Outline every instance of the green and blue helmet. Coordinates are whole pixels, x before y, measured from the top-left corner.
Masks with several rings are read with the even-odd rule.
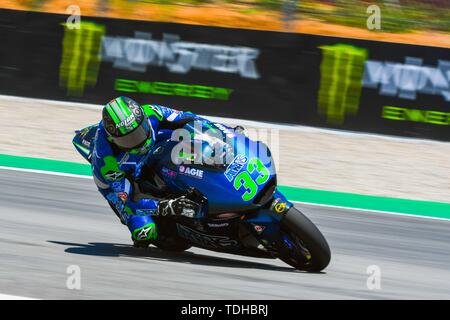
[[[153,143],[152,136],[152,130],[151,125],[142,107],[135,101],[127,97],[122,96],[110,101],[103,109],[102,113],[103,125],[108,136],[107,139],[121,150],[134,154],[145,154],[150,148]]]

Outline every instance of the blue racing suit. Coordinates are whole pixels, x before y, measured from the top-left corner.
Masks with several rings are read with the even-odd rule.
[[[141,155],[120,151],[107,140],[107,134],[102,124],[100,120],[94,144],[92,159],[92,168],[94,180],[100,192],[106,199],[119,217],[122,223],[128,226],[134,241],[147,241],[158,237],[156,225],[152,217],[158,206],[158,200],[150,199],[142,199],[134,202],[131,198],[134,190],[132,178],[135,172],[136,166],[139,162],[146,154]],[[153,146],[159,129],[175,129],[190,121],[201,118],[192,113],[177,111],[173,109],[157,105],[142,105],[152,129],[151,136]]]

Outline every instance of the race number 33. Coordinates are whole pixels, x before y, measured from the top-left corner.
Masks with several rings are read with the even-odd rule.
[[[247,170],[242,172],[237,175],[234,181],[233,186],[237,191],[243,187],[245,191],[242,196],[243,201],[248,201],[254,198],[258,190],[258,186],[264,184],[268,180],[270,176],[270,172],[258,158],[252,158],[247,165]],[[254,179],[249,175],[256,171],[259,175]]]

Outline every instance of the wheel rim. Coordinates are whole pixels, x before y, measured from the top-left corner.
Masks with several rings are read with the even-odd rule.
[[[312,265],[312,256],[310,252],[302,240],[295,234],[285,233],[282,237],[283,243],[288,250],[289,254],[290,255],[286,258],[295,264],[301,263],[305,267]]]

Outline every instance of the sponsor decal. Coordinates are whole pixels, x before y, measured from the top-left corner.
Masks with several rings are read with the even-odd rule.
[[[126,190],[125,187],[125,181],[123,180],[119,181],[113,182],[111,184],[111,188],[113,189],[115,193],[119,193],[124,191],[122,190]]]
[[[196,215],[196,211],[192,209],[188,208],[183,208],[181,214],[182,216],[186,216],[187,217],[192,218]]]
[[[128,194],[125,192],[122,192],[118,193],[118,195],[119,199],[123,200],[121,201],[125,203],[126,202],[128,198]]]
[[[259,234],[260,234],[264,231],[266,227],[265,226],[257,225],[254,224],[253,227],[254,225],[254,230]]]
[[[116,194],[112,193],[111,193],[107,195],[107,200],[114,206],[121,216],[124,221],[126,221],[126,216],[124,212],[125,207],[124,203],[120,200]]]
[[[356,114],[358,111],[361,92],[364,68],[364,64],[368,57],[368,53],[367,49],[345,44],[330,45],[321,46],[322,54],[320,87],[318,97],[318,110],[320,115],[325,115],[327,119],[327,123],[336,124],[343,124],[346,114]]]
[[[122,179],[124,177],[124,173],[122,172],[114,171],[110,171],[106,173],[105,176],[108,180],[114,181]]]
[[[115,80],[114,90],[124,92],[130,92],[150,94],[155,94],[173,96],[180,96],[194,98],[208,99],[223,100],[228,101],[233,89],[199,85],[193,85],[176,83],[160,82],[159,81],[151,82],[135,80],[123,79],[119,78]]]
[[[423,65],[423,59],[421,58],[407,56],[404,63],[399,63],[384,61],[368,60],[365,64],[365,70],[363,82],[363,87],[377,89],[379,86],[379,94],[386,96],[397,96],[402,99],[415,100],[418,93],[433,95],[440,95],[445,101],[450,102],[450,61],[444,60],[439,60],[437,67]]]
[[[101,40],[106,31],[105,26],[86,21],[80,21],[80,28],[71,28],[69,24],[64,24],[64,35],[62,45],[62,58],[59,70],[59,80],[60,86],[67,89],[66,95],[78,97],[83,96],[86,87],[94,87],[96,84],[101,61],[100,56],[101,44]]]
[[[242,190],[241,198],[245,201],[249,201],[253,199],[257,194],[260,189],[258,188],[269,180],[271,175],[269,170],[259,158],[255,157],[248,161],[247,168],[239,173],[234,179],[233,186],[236,190]],[[255,180],[250,174],[257,172],[259,175]],[[242,168],[238,168],[239,170]]]
[[[232,182],[236,176],[248,161],[248,159],[245,155],[238,154],[229,165],[224,173],[224,174],[228,181]]]
[[[450,60],[438,60],[437,66],[424,65],[422,58],[406,56],[404,63],[386,61],[368,60],[368,49],[345,44],[331,45],[321,46],[322,53],[321,72],[321,78],[318,99],[319,114],[326,115],[328,123],[337,124],[343,124],[346,114],[356,114],[358,110],[362,88],[376,89],[380,95],[410,100],[417,100],[417,94],[440,95],[446,102],[450,102]]]
[[[271,206],[271,209],[275,212],[281,214],[285,212],[287,207],[287,206],[286,202],[283,202],[281,198],[278,198],[274,200]]]
[[[274,206],[274,208],[275,212],[279,213],[283,213],[286,209],[286,203],[282,202],[279,203]]]
[[[148,238],[150,232],[150,235],[153,228],[153,226],[148,226],[150,227],[145,227],[140,230],[136,237],[137,237],[138,240],[143,240]]]
[[[123,120],[119,123],[116,125],[116,129],[126,126],[130,126],[136,118],[135,117],[134,113],[133,112],[130,116]]]
[[[259,54],[259,50],[254,48],[244,47],[206,44],[181,41],[179,36],[174,34],[163,34],[162,41],[154,40],[151,33],[143,32],[135,32],[135,38],[128,38],[121,36],[103,36],[101,53],[103,61],[108,61],[113,62],[113,67],[136,72],[146,72],[148,66],[153,66],[166,67],[170,73],[186,74],[193,70],[211,71],[216,72],[237,74],[244,78],[255,79],[260,78],[255,61]]]
[[[156,210],[157,209],[137,209],[136,211],[136,215],[141,216],[150,216],[157,215]]]
[[[81,139],[84,138],[89,131],[91,127],[87,127],[83,129],[82,130],[79,134],[79,136]]]
[[[161,169],[161,173],[165,176],[172,178],[176,177],[177,176],[177,172],[170,169],[166,167],[162,167]]]
[[[83,145],[89,148],[90,148],[91,144],[89,141],[83,139],[82,141],[81,141]]]
[[[204,171],[202,170],[189,167],[181,165],[180,167],[179,165],[179,173],[185,175],[186,175],[197,178],[202,179]]]
[[[207,223],[208,226],[212,228],[217,228],[228,227],[229,225],[229,223]]]
[[[390,120],[405,121],[418,122],[436,125],[443,125],[450,126],[450,112],[446,112],[427,110],[423,110],[413,109],[391,106],[383,106],[382,117]]]
[[[182,237],[192,242],[204,247],[221,248],[236,246],[239,245],[237,241],[225,236],[208,235],[197,231],[183,225],[177,224],[178,234]]]

